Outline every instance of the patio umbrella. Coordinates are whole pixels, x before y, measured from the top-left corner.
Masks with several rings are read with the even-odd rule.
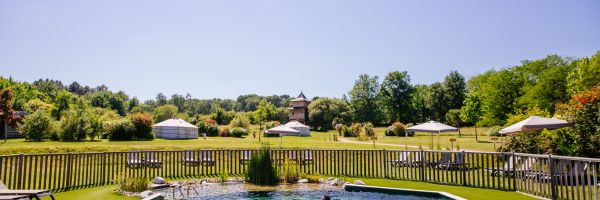
[[[530,117],[500,130],[499,133],[503,134],[507,134],[511,133],[531,131],[545,129],[549,130],[561,128],[570,126],[572,124],[564,120],[553,118],[548,118],[536,116],[532,116]]]
[[[458,131],[458,129],[454,127],[441,123],[433,121],[428,121],[428,122],[410,127],[406,129],[406,132],[430,132],[431,134],[431,149],[433,149],[433,135],[434,133],[449,132],[453,132]]]

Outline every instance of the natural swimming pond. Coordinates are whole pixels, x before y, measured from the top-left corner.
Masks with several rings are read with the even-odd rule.
[[[396,199],[403,200],[422,200],[445,199],[451,199],[443,197],[427,197],[412,195],[397,195],[374,192],[352,192],[346,191],[339,187],[325,184],[286,184],[270,187],[258,186],[250,184],[238,183],[225,184],[217,183],[210,183],[206,184],[201,184],[194,187],[198,194],[192,189],[188,191],[185,187],[182,190],[183,195],[177,190],[174,194],[172,189],[155,190],[155,192],[165,193],[166,199],[184,199],[203,200],[207,199],[214,200],[234,199],[255,200],[283,199],[308,200],[321,199],[325,194],[332,199],[345,200],[362,200],[366,199],[373,200]]]

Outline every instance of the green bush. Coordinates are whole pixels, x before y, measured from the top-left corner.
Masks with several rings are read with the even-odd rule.
[[[280,179],[282,182],[291,183],[296,183],[301,177],[300,169],[299,168],[300,166],[294,162],[287,160],[280,169]]]
[[[126,119],[122,119],[124,120],[116,120],[109,123],[108,122],[107,128],[107,132],[109,135],[109,140],[114,141],[124,141],[133,140],[134,138],[133,130],[135,129],[134,125],[128,120]]]
[[[242,137],[244,135],[248,135],[248,133],[246,129],[239,127],[234,127],[236,128],[232,128],[230,131],[231,136],[236,137]]]
[[[231,121],[229,124],[229,126],[233,128],[238,127],[242,128],[247,129],[250,127],[250,121],[246,115],[241,113],[239,113],[235,115],[235,116]]]
[[[219,136],[222,137],[229,137],[230,135],[230,131],[228,127],[222,127],[219,131]]]
[[[56,129],[54,126],[54,121],[48,112],[40,110],[35,112],[32,114],[25,116],[22,122],[19,126],[19,130],[24,137],[29,141],[41,141],[44,139],[50,138],[56,131]]]
[[[251,159],[248,166],[246,173],[246,180],[251,183],[258,185],[276,185],[278,182],[278,178],[277,173],[271,159],[270,151],[268,147],[263,146],[259,152],[252,155]]]
[[[76,111],[70,110],[63,115],[61,119],[61,129],[60,139],[64,141],[80,141],[86,139],[88,133],[92,131],[92,127],[89,119],[87,115],[83,112]]]
[[[368,122],[364,125],[363,130],[364,132],[367,137],[374,137],[375,135],[375,131],[373,129],[373,124],[369,122]]]
[[[407,125],[402,124],[404,123],[399,122],[395,122],[395,123],[388,127],[385,132],[386,136],[395,136],[404,137],[408,135],[410,137],[414,136],[414,132],[406,132]]]
[[[140,140],[149,140],[154,139],[154,135],[152,133],[152,126],[153,122],[152,117],[149,113],[133,113],[135,114],[131,114],[129,118],[133,127],[132,131],[133,135],[134,138]]]
[[[141,176],[129,178],[125,178],[124,176],[118,176],[115,181],[119,189],[123,191],[132,192],[142,192],[148,189],[149,181],[147,178]]]

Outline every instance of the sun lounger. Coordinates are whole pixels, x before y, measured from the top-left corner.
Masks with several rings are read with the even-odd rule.
[[[17,197],[12,197],[13,199],[15,198],[19,199],[18,197],[19,196],[26,196],[30,199],[35,199],[39,200],[40,198],[44,196],[48,196],[53,200],[55,199],[52,193],[48,190],[12,190],[7,188],[1,180],[0,182],[0,196],[15,196]],[[25,198],[20,198],[20,199],[24,199]]]
[[[452,161],[452,153],[450,152],[442,152],[441,155],[440,159],[436,162],[430,164],[436,167],[440,168],[445,166]]]
[[[194,151],[184,151],[182,157],[182,161],[183,165],[190,166],[196,166],[200,165],[200,161],[196,158],[196,155]]]
[[[147,167],[154,168],[158,168],[162,167],[162,161],[160,161],[157,157],[157,156],[156,152],[155,152],[149,151],[151,152],[145,152],[145,158],[144,162]]]
[[[303,150],[305,151],[301,152],[302,154],[301,161],[300,159],[300,164],[308,164],[312,162],[313,160],[312,151],[310,150]]]
[[[410,155],[411,157],[411,152],[400,152],[398,156],[398,159],[390,160],[389,162],[391,166],[396,167],[400,167],[409,166],[410,160],[409,162]]]
[[[29,196],[27,195],[8,195],[4,196],[0,196],[0,200],[30,200]]]
[[[516,164],[517,166],[521,164],[519,160],[521,159],[516,159],[514,155],[513,157],[512,154],[504,163],[503,167],[501,168],[488,168],[488,171],[491,171],[491,176],[499,177],[508,176],[514,176],[514,173],[516,169],[515,166]]]
[[[454,153],[454,159],[449,161],[447,157],[452,157],[452,153],[449,153],[445,155],[442,152],[442,159],[440,159],[441,163],[438,163],[437,167],[445,169],[449,169],[456,170],[462,168],[460,167],[464,167],[468,168],[469,167],[465,160],[464,153],[460,152],[456,152],[458,153]]]
[[[252,151],[246,150],[244,151],[243,151],[241,156],[240,159],[240,164],[243,165],[247,164],[251,159],[252,157]]]
[[[214,166],[216,163],[214,159],[213,161],[212,155],[210,151],[202,151],[201,154],[201,165],[208,166]]]
[[[139,168],[144,166],[144,162],[139,157],[139,153],[137,152],[128,152],[127,155],[126,167],[133,168]]]

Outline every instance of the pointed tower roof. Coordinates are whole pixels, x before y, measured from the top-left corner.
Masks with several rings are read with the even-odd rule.
[[[309,102],[312,101],[307,98],[306,97],[303,93],[301,90],[301,93],[294,99],[290,101],[307,101]]]

